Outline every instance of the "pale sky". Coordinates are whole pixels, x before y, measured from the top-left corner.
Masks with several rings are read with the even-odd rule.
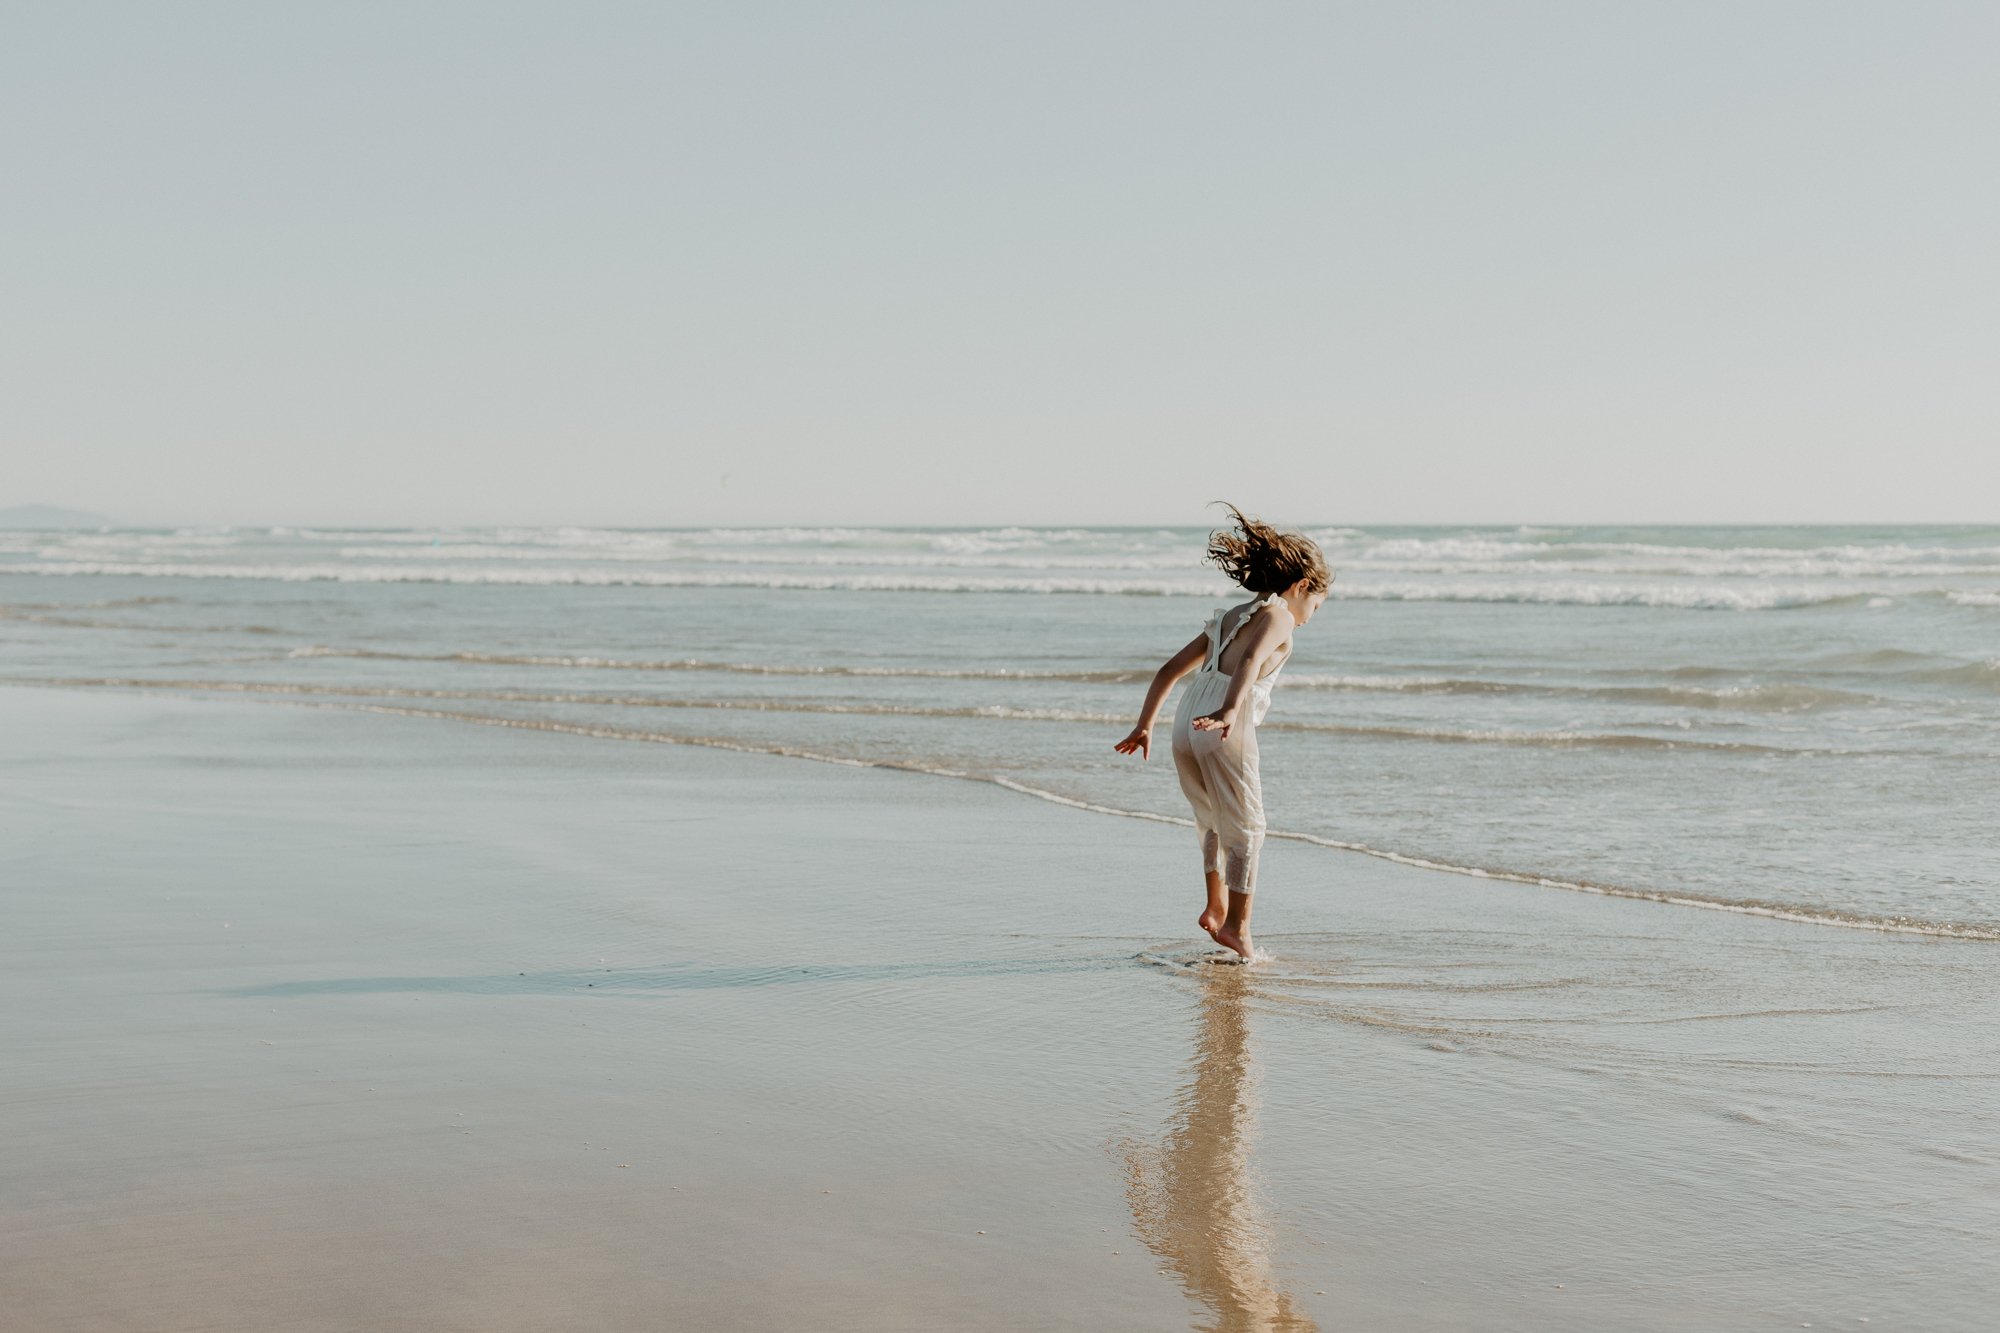
[[[61,503],[140,523],[1196,523],[1219,496],[1288,522],[2000,521],[2000,5],[1916,0],[1693,3],[870,3],[20,3],[0,3],[0,504]]]

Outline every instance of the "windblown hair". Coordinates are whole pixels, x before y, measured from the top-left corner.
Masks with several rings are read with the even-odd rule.
[[[1309,592],[1326,592],[1333,578],[1316,543],[1298,534],[1283,532],[1257,519],[1247,517],[1233,505],[1223,502],[1235,519],[1235,528],[1212,532],[1206,558],[1246,590],[1260,594],[1282,592],[1304,578]]]

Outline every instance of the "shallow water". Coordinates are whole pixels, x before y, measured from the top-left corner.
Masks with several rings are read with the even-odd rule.
[[[931,1329],[945,1324],[1139,1329],[1982,1329],[1990,1324],[2000,1026],[1987,942],[1797,924],[1439,875],[1284,841],[1267,849],[1256,966],[1214,966],[1190,937],[1199,893],[1181,831],[1025,800],[977,783],[401,716],[39,690],[0,690],[10,761],[0,768],[0,824],[14,853],[0,984],[9,1005],[0,1232],[45,1310],[100,1312],[92,1327],[795,1327]]]
[[[1267,802],[1275,830],[1463,870],[1810,920],[1990,937],[2000,929],[2000,528],[1318,529],[1338,576],[1333,601],[1300,636],[1264,731]],[[1200,530],[1012,529],[581,530],[577,529],[219,530],[0,535],[0,673],[15,680],[348,701],[643,737],[693,739],[984,776],[1096,806],[1176,817],[1184,808],[1163,755],[1144,767],[1111,755],[1155,664],[1188,639],[1231,590],[1200,564]]]

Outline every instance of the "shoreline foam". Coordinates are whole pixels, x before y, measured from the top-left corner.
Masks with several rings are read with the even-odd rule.
[[[748,754],[761,754],[857,768],[873,768],[988,784],[1050,803],[1104,815],[1193,827],[1189,818],[1086,801],[996,775],[903,761],[855,758],[800,747],[530,718],[515,718],[388,705],[255,697],[319,692],[360,696],[378,693],[415,696],[469,697],[463,692],[212,682],[189,688],[243,695],[257,703],[403,716],[622,741],[678,745]],[[1806,925],[1978,942],[2000,941],[2000,925],[1878,916],[1745,899],[1737,899],[1460,864],[1292,830],[1270,829],[1267,837],[1361,855],[1416,869],[1595,896],[1728,913]],[[133,680],[91,681],[92,687],[198,701],[199,695],[174,693],[170,683]],[[658,706],[701,708],[728,705],[663,703]],[[578,696],[575,702],[605,702]]]

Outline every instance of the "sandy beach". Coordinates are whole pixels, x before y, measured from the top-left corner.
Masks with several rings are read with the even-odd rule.
[[[0,29],[8,194],[0,443],[0,1333],[1993,1333],[2000,1328],[2000,516],[1997,174],[1970,169],[2000,135],[2000,4],[764,5],[510,3],[467,5],[11,5]]]
[[[1104,816],[934,776],[327,708],[16,688],[0,690],[4,1052],[0,1071],[0,1253],[11,1328],[34,1330],[331,1329],[1643,1329],[1980,1327],[1990,1289],[1996,1164],[1989,1147],[1993,1014],[1985,943],[1887,936],[1480,882],[1292,843],[1268,847],[1258,936],[1275,960],[1248,970],[1203,964],[1187,830]]]

